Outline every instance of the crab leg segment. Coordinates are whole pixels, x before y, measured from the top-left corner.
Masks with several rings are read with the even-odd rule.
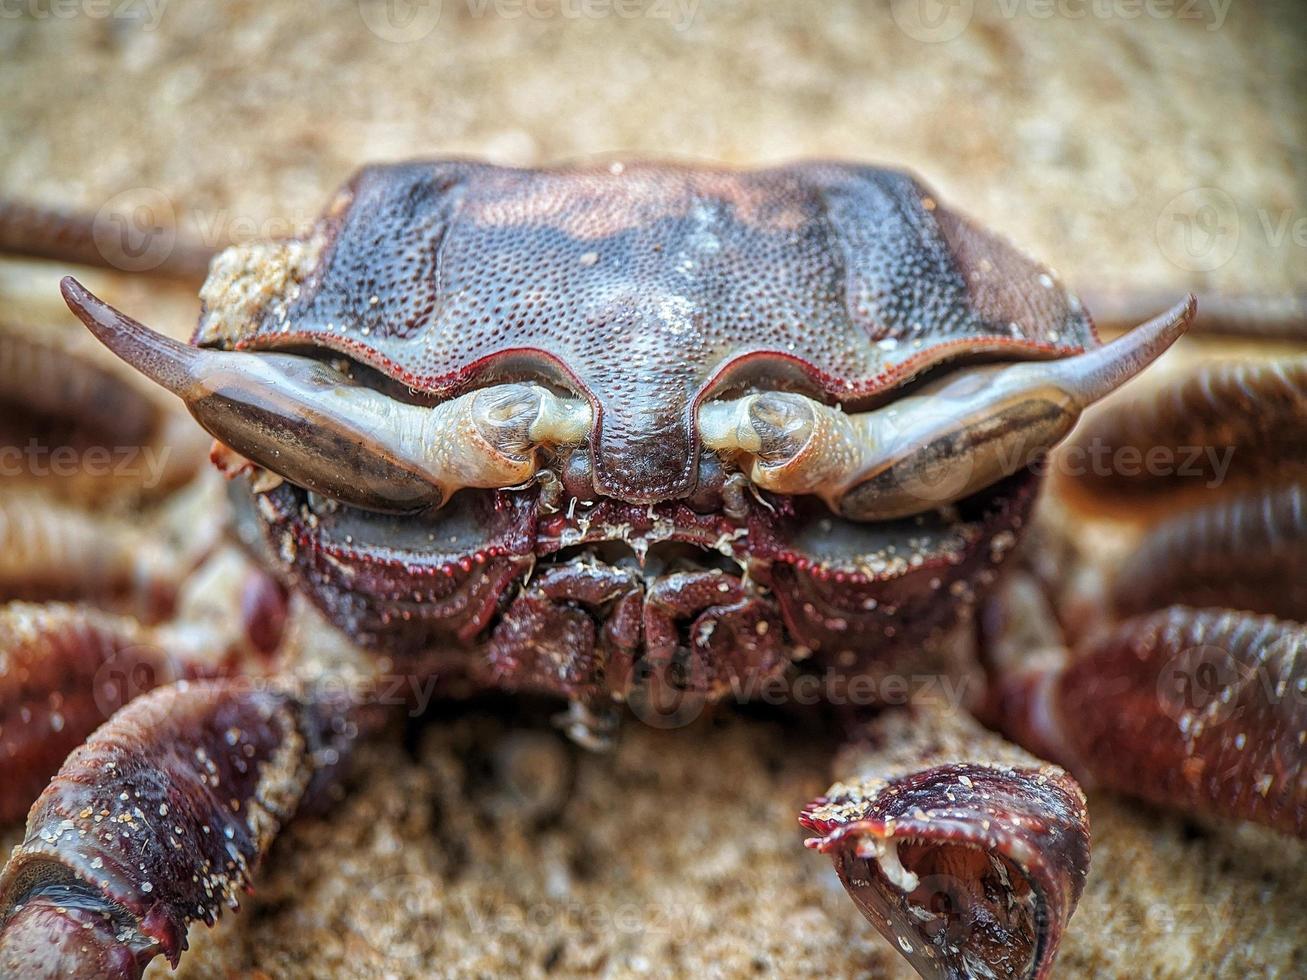
[[[998,681],[997,716],[1009,736],[1064,763],[1083,780],[1173,807],[1258,822],[1302,838],[1307,833],[1307,627],[1270,617],[1223,610],[1199,610],[1178,606],[1122,622],[1065,664],[1053,659],[1009,672]]]
[[[236,896],[282,825],[293,815],[316,773],[336,762],[350,733],[342,705],[262,690],[231,680],[172,685],[132,702],[72,755],[30,812],[25,839],[0,875],[0,976],[139,978],[148,962],[161,952],[176,967],[191,921],[215,922],[223,904],[236,908]]]
[[[323,362],[298,355],[207,350],[186,346],[151,330],[110,307],[69,277],[62,284],[67,304],[104,344],[154,381],[181,397],[200,425],[236,452],[294,483],[345,502],[381,511],[409,512],[440,505],[462,487],[502,488],[527,481],[538,470],[537,448],[583,442],[591,428],[591,411],[585,400],[560,398],[539,384],[503,384],[480,389],[430,408],[401,402],[359,384]]]
[[[263,572],[253,568],[232,548],[212,556],[189,578],[179,594],[176,618],[148,627],[133,619],[71,604],[12,602],[0,607],[0,822],[20,818],[66,757],[102,723],[136,696],[176,681],[231,676],[240,668],[263,672],[282,642],[287,601],[281,587]]]
[[[62,604],[40,605],[13,603],[0,609],[0,821],[7,822],[21,817],[67,755],[115,711],[136,695],[185,676],[219,673],[219,664],[186,663],[164,652],[134,620]]]
[[[1154,528],[1118,570],[1110,594],[1117,614],[1143,613],[1174,603],[1197,607],[1221,607],[1275,615],[1285,619],[1301,620],[1307,612],[1307,481],[1276,487],[1264,487],[1172,516]]]
[[[1236,478],[1259,481],[1301,468],[1307,457],[1307,356],[1301,355],[1268,361],[1214,360],[1155,389],[1111,401],[1090,417],[1073,438],[1082,458],[1120,459],[1127,452],[1144,461],[1157,451],[1185,465],[1165,467],[1155,471],[1149,466],[1090,467],[1079,479],[1094,486],[1095,493],[1107,490],[1119,494],[1170,493],[1185,484],[1213,489]]]
[[[855,520],[884,520],[911,515],[959,500],[1027,465],[1069,433],[1084,408],[1118,388],[1154,360],[1183,333],[1196,309],[1192,296],[1168,312],[1097,350],[1059,361],[989,366],[971,369],[927,385],[921,391],[873,411],[851,414],[793,392],[767,392],[704,405],[700,413],[700,437],[709,449],[752,458],[751,479],[762,488],[785,494],[817,494],[837,513]]]
[[[1089,862],[1089,838],[1084,796],[1063,770],[1043,763],[995,737],[955,712],[926,707],[882,716],[866,731],[867,743],[846,749],[836,767],[847,776],[805,809],[800,822],[818,834],[806,844],[832,857],[837,873],[859,909],[924,978],[990,977],[1041,978],[1048,976],[1063,931],[1083,888]]]

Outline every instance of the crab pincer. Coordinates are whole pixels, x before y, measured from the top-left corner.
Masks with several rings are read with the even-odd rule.
[[[1068,774],[1002,741],[955,711],[922,706],[881,716],[837,760],[835,771],[848,774],[804,810],[800,823],[817,834],[804,843],[832,857],[836,871],[857,907],[924,978],[956,978],[978,976],[1034,978],[1048,977],[1064,930],[1083,889],[1089,862],[1088,816],[1083,792]]]
[[[236,909],[238,891],[249,886],[252,870],[318,777],[335,766],[355,730],[342,701],[285,693],[228,679],[169,685],[131,702],[72,754],[29,813],[26,835],[0,877],[0,976],[139,978],[149,961],[161,953],[175,966],[187,944],[186,928],[197,919],[212,925],[224,904]]]

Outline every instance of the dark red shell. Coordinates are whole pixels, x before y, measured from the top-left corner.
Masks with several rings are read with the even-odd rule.
[[[256,308],[252,322],[231,325],[228,310],[206,311],[196,343],[262,349],[310,345],[341,351],[420,391],[444,396],[493,377],[547,377],[586,393],[598,412],[592,444],[597,492],[636,503],[682,497],[694,487],[698,455],[693,416],[698,401],[714,391],[765,373],[769,387],[787,386],[855,406],[947,357],[1006,349],[1030,356],[1068,354],[1095,343],[1089,318],[1044,268],[951,211],[911,176],[896,171],[818,161],[754,171],[650,164],[524,171],[459,160],[366,167],[353,180],[314,233],[326,246],[302,283]]]

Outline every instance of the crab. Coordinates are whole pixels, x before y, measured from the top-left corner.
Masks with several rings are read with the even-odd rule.
[[[1106,787],[1170,806],[1307,836],[1303,483],[1276,461],[1300,453],[1307,429],[1307,364],[1301,358],[1204,368],[1151,400],[1112,400],[1059,451],[1199,450],[1198,476],[1225,491],[1162,524],[1108,583],[1083,574],[1067,524],[1033,518],[1048,461],[1083,413],[1157,359],[1194,321],[1193,298],[1104,344],[1084,307],[1050,271],[945,206],[919,180],[899,171],[823,161],[750,171],[653,163],[531,170],[460,161],[421,161],[360,170],[304,237],[234,246],[212,259],[192,345],[159,334],[65,278],[63,299],[103,346],[181,402],[212,439],[241,551],[222,545],[221,506],[186,484],[195,467],[178,464],[148,525],[116,537],[68,528],[76,512],[7,497],[4,508],[30,507],[28,546],[0,568],[10,603],[0,615],[0,817],[29,812],[25,838],[0,875],[0,970],[32,976],[138,977],[156,955],[178,964],[192,922],[212,923],[246,886],[284,823],[321,803],[356,740],[380,729],[386,707],[363,686],[329,684],[297,665],[286,625],[290,609],[305,605],[376,662],[455,694],[502,688],[559,699],[559,723],[580,744],[602,752],[626,712],[657,723],[690,707],[745,698],[797,678],[878,679],[911,663],[954,668],[960,651],[975,653],[984,682],[963,713],[924,695],[904,709],[844,704],[830,716],[849,733],[832,788],[800,815],[858,907],[923,976],[1047,977],[1088,873],[1090,827],[1081,784]],[[134,425],[139,442],[193,440],[175,410],[84,356],[14,333],[3,383],[10,395],[73,424]],[[95,260],[44,222],[6,212],[4,242],[36,254]],[[1180,468],[1168,477],[1091,474],[1079,483],[1105,496],[1175,494]]]

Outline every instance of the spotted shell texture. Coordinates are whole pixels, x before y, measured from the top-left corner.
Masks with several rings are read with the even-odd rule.
[[[858,408],[933,364],[962,355],[1059,356],[1096,344],[1091,320],[1044,268],[940,204],[914,177],[893,170],[820,162],[749,171],[655,163],[530,171],[455,160],[372,166],[359,172],[280,271],[219,260],[204,295],[206,306],[195,340],[203,345],[257,349],[319,347],[345,353],[420,392],[443,397],[492,380],[541,378],[584,393],[597,411],[592,446],[597,491],[635,503],[680,497],[692,491],[699,457],[693,417],[700,399],[759,380]]]

